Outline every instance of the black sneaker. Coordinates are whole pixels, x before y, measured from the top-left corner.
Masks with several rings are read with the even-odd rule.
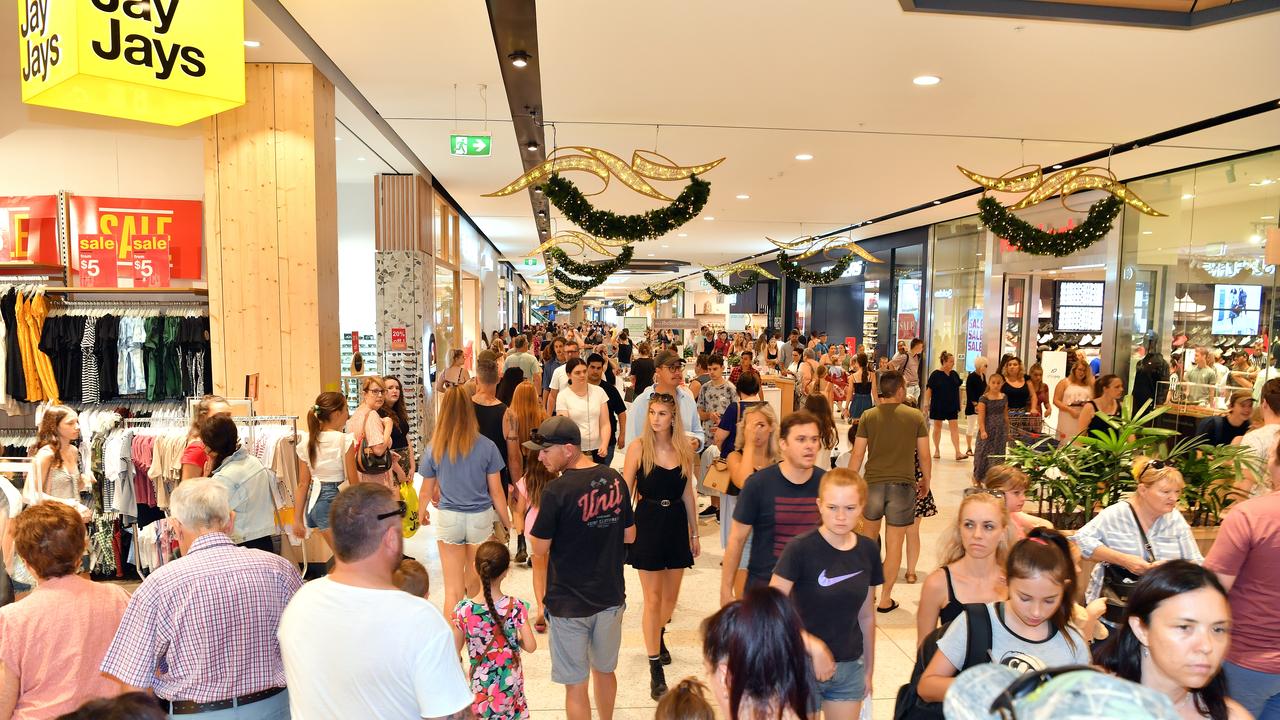
[[[712,505],[710,505],[699,513],[699,518],[718,517],[718,508]]]
[[[529,559],[527,552],[524,548],[520,548],[514,558],[514,562],[518,564],[526,564]]]
[[[660,648],[659,659],[662,665],[670,665],[672,662],[672,658],[665,641],[665,627],[661,630],[660,639]]]
[[[662,663],[657,659],[650,659],[651,683],[651,698],[656,701],[660,699],[668,690],[665,680],[665,676]]]

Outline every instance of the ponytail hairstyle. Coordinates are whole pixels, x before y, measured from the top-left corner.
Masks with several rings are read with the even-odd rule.
[[[1189,561],[1179,559],[1163,562],[1146,572],[1132,590],[1126,606],[1124,620],[1097,653],[1096,660],[1099,666],[1121,678],[1142,684],[1142,645],[1132,627],[1133,620],[1149,628],[1152,614],[1166,600],[1177,595],[1209,587],[1226,598],[1227,592],[1216,575],[1212,571]],[[1191,688],[1197,712],[1216,720],[1227,720],[1228,714],[1226,703],[1227,691],[1225,675],[1220,668],[1203,688]]]
[[[705,686],[696,678],[687,677],[670,689],[659,701],[654,714],[655,720],[715,720],[715,711],[707,699]]]
[[[201,425],[210,417],[210,413],[217,404],[229,405],[228,401],[222,396],[209,394],[202,396],[194,405],[192,409],[192,421],[188,436],[192,440],[199,438]]]
[[[495,627],[494,638],[510,648],[515,668],[520,666],[519,645],[515,636],[508,636],[506,625],[507,618],[499,614],[493,600],[491,584],[507,572],[510,565],[511,557],[509,549],[504,544],[491,540],[481,544],[477,549],[475,557],[475,567],[483,589],[484,598]],[[518,600],[512,599],[513,608],[512,615],[516,613],[514,605]]]
[[[751,716],[754,709],[781,717],[789,708],[799,719],[808,717],[811,698],[807,655],[802,636],[803,624],[791,600],[774,587],[760,587],[748,591],[742,599],[729,603],[702,623],[704,659],[715,673],[722,664],[725,668],[731,720],[739,720],[744,710]]]
[[[308,432],[308,444],[307,448],[310,466],[315,466],[316,460],[319,436],[321,432],[322,423],[326,422],[335,414],[340,412],[347,407],[346,397],[341,393],[332,391],[322,393],[316,398],[313,405],[308,411],[306,417]]]
[[[63,446],[61,437],[58,429],[61,423],[70,415],[75,414],[74,409],[61,405],[49,405],[45,409],[37,430],[36,441],[30,451],[30,455],[34,457],[44,446],[52,447],[53,457],[51,468],[59,468],[63,466],[62,452]]]
[[[1042,573],[1062,587],[1062,599],[1050,618],[1059,633],[1063,635],[1068,645],[1074,649],[1075,642],[1067,630],[1072,614],[1073,599],[1077,585],[1076,569],[1067,538],[1055,529],[1036,526],[1030,530],[1025,538],[1017,542],[1010,551],[1006,563],[1006,577],[1009,584],[1016,579],[1030,579]]]

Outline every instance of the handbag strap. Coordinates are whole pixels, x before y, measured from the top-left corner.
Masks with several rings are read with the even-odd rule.
[[[1150,561],[1155,562],[1157,558],[1152,548],[1148,538],[1141,524],[1141,522],[1132,503],[1126,502],[1129,508],[1136,525],[1146,553],[1150,555]],[[1145,555],[1143,560],[1146,560]]]

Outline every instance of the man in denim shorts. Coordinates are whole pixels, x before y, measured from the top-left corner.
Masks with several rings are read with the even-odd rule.
[[[595,690],[595,706],[601,717],[611,717],[617,693],[616,668],[621,640],[621,625],[625,602],[624,564],[627,544],[634,541],[635,532],[631,501],[626,483],[617,471],[597,463],[590,454],[582,454],[579,428],[569,417],[557,416],[544,421],[523,446],[539,453],[539,459],[557,478],[544,489],[537,519],[529,534],[533,555],[549,558],[545,608],[550,631],[553,682],[566,686],[566,713],[568,720],[590,720],[592,710],[586,681],[592,678]]]
[[[928,494],[931,474],[930,449],[926,422],[921,411],[904,404],[907,390],[903,374],[891,370],[881,374],[879,381],[880,404],[864,412],[861,418],[848,467],[855,472],[862,472],[868,486],[863,533],[870,538],[879,537],[879,521],[884,517],[887,525],[885,538],[884,584],[877,609],[881,613],[891,612],[900,605],[890,596],[901,561],[907,528],[913,525],[916,501]],[[916,480],[917,458],[923,476],[918,484]],[[864,472],[861,467],[865,456],[868,461]]]

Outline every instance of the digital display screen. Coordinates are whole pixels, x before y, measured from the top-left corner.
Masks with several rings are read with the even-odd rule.
[[[1253,335],[1258,333],[1261,323],[1262,287],[1255,285],[1220,285],[1214,285],[1214,301],[1212,315],[1212,333],[1216,335]]]
[[[1055,288],[1057,299],[1055,311],[1056,318],[1055,323],[1056,330],[1063,332],[1102,332],[1104,283],[1099,281],[1059,281]]]

